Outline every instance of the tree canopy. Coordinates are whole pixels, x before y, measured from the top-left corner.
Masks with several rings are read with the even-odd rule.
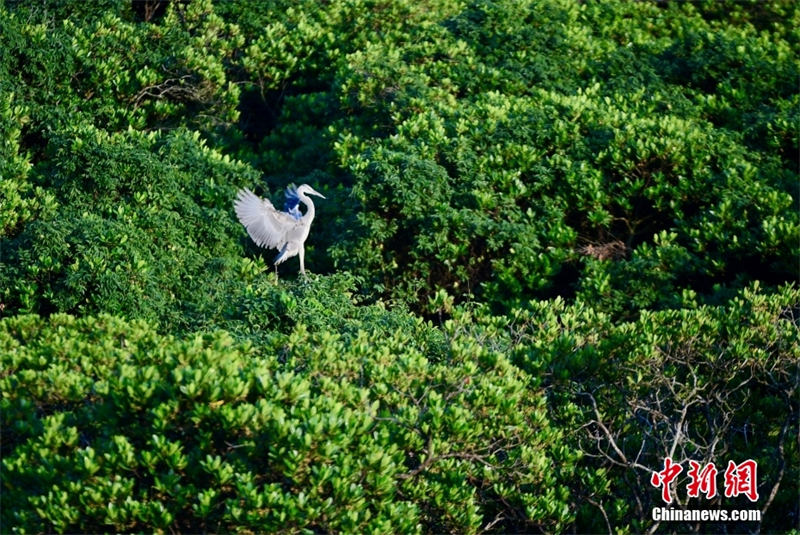
[[[597,2],[562,0],[99,1],[0,1],[0,417],[2,421],[2,532],[483,533],[698,531],[717,533],[800,529],[800,391],[800,158],[800,5],[786,0]],[[290,183],[308,183],[324,194],[306,247],[310,281],[295,277],[295,260],[272,274],[271,253],[256,248],[234,216],[232,200],[244,186],[276,201]],[[651,518],[652,509],[666,505],[651,478],[668,457],[685,468],[672,487],[678,509],[759,510],[759,522],[664,523]],[[687,496],[689,461],[724,468],[750,459],[758,463],[757,503],[742,496]]]

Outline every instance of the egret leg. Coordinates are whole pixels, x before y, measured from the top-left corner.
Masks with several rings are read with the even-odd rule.
[[[304,246],[301,245],[299,251],[300,265],[300,269],[301,273],[306,280],[308,278],[307,277],[304,266]]]

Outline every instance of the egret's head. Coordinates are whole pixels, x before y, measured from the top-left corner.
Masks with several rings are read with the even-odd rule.
[[[309,195],[314,195],[325,199],[325,197],[310,186],[306,184],[303,184],[297,188],[298,195],[304,194]]]

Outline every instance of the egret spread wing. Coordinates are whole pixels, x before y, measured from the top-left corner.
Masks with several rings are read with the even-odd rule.
[[[248,189],[243,189],[238,192],[234,206],[238,219],[245,227],[248,233],[255,243],[262,247],[281,248],[286,241],[287,234],[297,225],[297,220],[288,214],[277,211],[269,200],[261,199]]]

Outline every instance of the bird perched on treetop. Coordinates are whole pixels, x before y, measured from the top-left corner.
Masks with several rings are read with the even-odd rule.
[[[252,239],[258,246],[278,249],[279,253],[274,262],[277,275],[277,265],[294,256],[299,254],[301,274],[305,277],[304,258],[304,243],[308,236],[311,224],[315,216],[315,207],[308,194],[326,198],[306,183],[296,188],[292,186],[288,187],[285,194],[286,200],[284,211],[277,211],[269,200],[260,198],[248,189],[240,190],[234,203],[235,211],[239,220],[244,226]],[[306,207],[306,213],[302,214],[298,206],[301,201]]]

